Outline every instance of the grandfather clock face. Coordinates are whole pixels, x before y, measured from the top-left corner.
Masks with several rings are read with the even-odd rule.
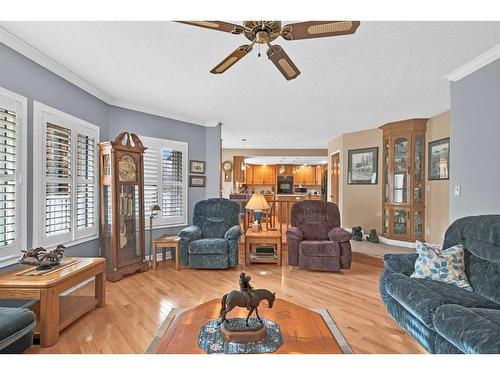
[[[136,163],[133,157],[129,155],[124,155],[119,162],[119,182],[133,182],[137,181],[137,168]]]

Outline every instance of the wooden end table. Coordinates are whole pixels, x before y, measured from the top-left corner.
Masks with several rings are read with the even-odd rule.
[[[282,244],[281,231],[278,230],[274,231],[265,231],[253,232],[250,227],[245,234],[245,265],[249,265],[252,263],[274,263],[280,267],[282,263]],[[252,244],[268,244],[276,246],[276,259],[271,258],[269,259],[264,258],[258,259],[251,259],[251,248]]]
[[[37,325],[34,332],[40,334],[40,346],[45,347],[53,346],[58,340],[60,332],[84,314],[96,307],[103,307],[105,303],[105,258],[87,258],[65,257],[64,262],[60,267],[37,275],[32,275],[35,266],[25,266],[0,274],[0,298],[39,300],[39,305],[34,308],[37,318]],[[70,295],[60,296],[61,293],[92,277],[95,277],[95,296],[74,296]]]
[[[175,266],[176,270],[180,270],[179,257],[179,245],[180,237],[176,235],[167,235],[165,234],[153,240],[153,258],[152,262],[153,270],[156,270],[157,262],[157,249],[162,247],[162,261],[165,262],[166,260],[166,252],[165,248],[170,247],[175,247]]]

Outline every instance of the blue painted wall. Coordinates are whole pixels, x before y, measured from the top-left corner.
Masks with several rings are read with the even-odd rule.
[[[208,166],[217,161],[214,169],[211,165],[210,173],[217,173],[217,177],[211,179],[213,184],[218,183],[220,163],[220,150],[218,158],[212,154],[216,148],[210,144],[215,141],[219,148],[219,142],[214,135],[214,130],[209,130],[211,137],[207,142],[206,135],[207,128],[192,124],[108,105],[87,92],[6,46],[0,43],[0,86],[28,98],[28,202],[24,212],[28,217],[28,247],[32,242],[32,217],[33,207],[32,203],[33,189],[32,171],[33,165],[33,101],[37,101],[99,126],[101,141],[112,139],[122,130],[131,131],[148,136],[188,142],[189,146],[189,158],[199,160],[209,160]],[[92,240],[67,249],[68,255],[93,256],[99,254],[99,240]],[[197,201],[205,198],[207,188],[189,188],[189,222],[191,222],[192,208]],[[177,233],[180,228],[169,228],[160,232]],[[205,154],[208,146],[212,155]],[[220,140],[220,128],[217,136]],[[215,191],[213,187],[209,187],[210,191]],[[149,232],[145,235],[149,239]]]
[[[463,216],[483,214],[500,214],[500,169],[498,165],[500,138],[500,59],[489,64],[458,81],[451,84],[451,112],[450,177],[450,223]],[[461,196],[454,196],[454,186],[461,186]]]

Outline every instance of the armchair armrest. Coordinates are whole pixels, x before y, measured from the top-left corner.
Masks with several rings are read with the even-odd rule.
[[[289,227],[286,233],[286,236],[289,238],[299,241],[299,242],[303,240],[303,233],[299,228],[295,227]]]
[[[241,229],[240,225],[235,225],[227,230],[224,237],[225,240],[238,239],[243,233]]]
[[[403,274],[409,276],[414,272],[415,262],[418,258],[418,254],[388,254],[384,255],[384,263],[386,268],[393,272]]]
[[[178,233],[178,236],[182,239],[189,241],[193,241],[201,238],[202,232],[201,234],[201,229],[197,226],[192,226],[185,228]]]
[[[342,243],[340,242],[347,242],[351,240],[353,235],[349,232],[339,227],[335,228],[331,229],[328,234],[330,241]]]

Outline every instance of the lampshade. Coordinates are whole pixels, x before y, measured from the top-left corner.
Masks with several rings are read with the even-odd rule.
[[[258,193],[254,193],[251,198],[248,202],[246,206],[246,209],[251,210],[265,210],[270,209],[270,207],[267,201],[263,195]]]
[[[151,215],[156,215],[160,210],[161,212],[161,209],[159,205],[157,204],[153,204],[150,208]]]

